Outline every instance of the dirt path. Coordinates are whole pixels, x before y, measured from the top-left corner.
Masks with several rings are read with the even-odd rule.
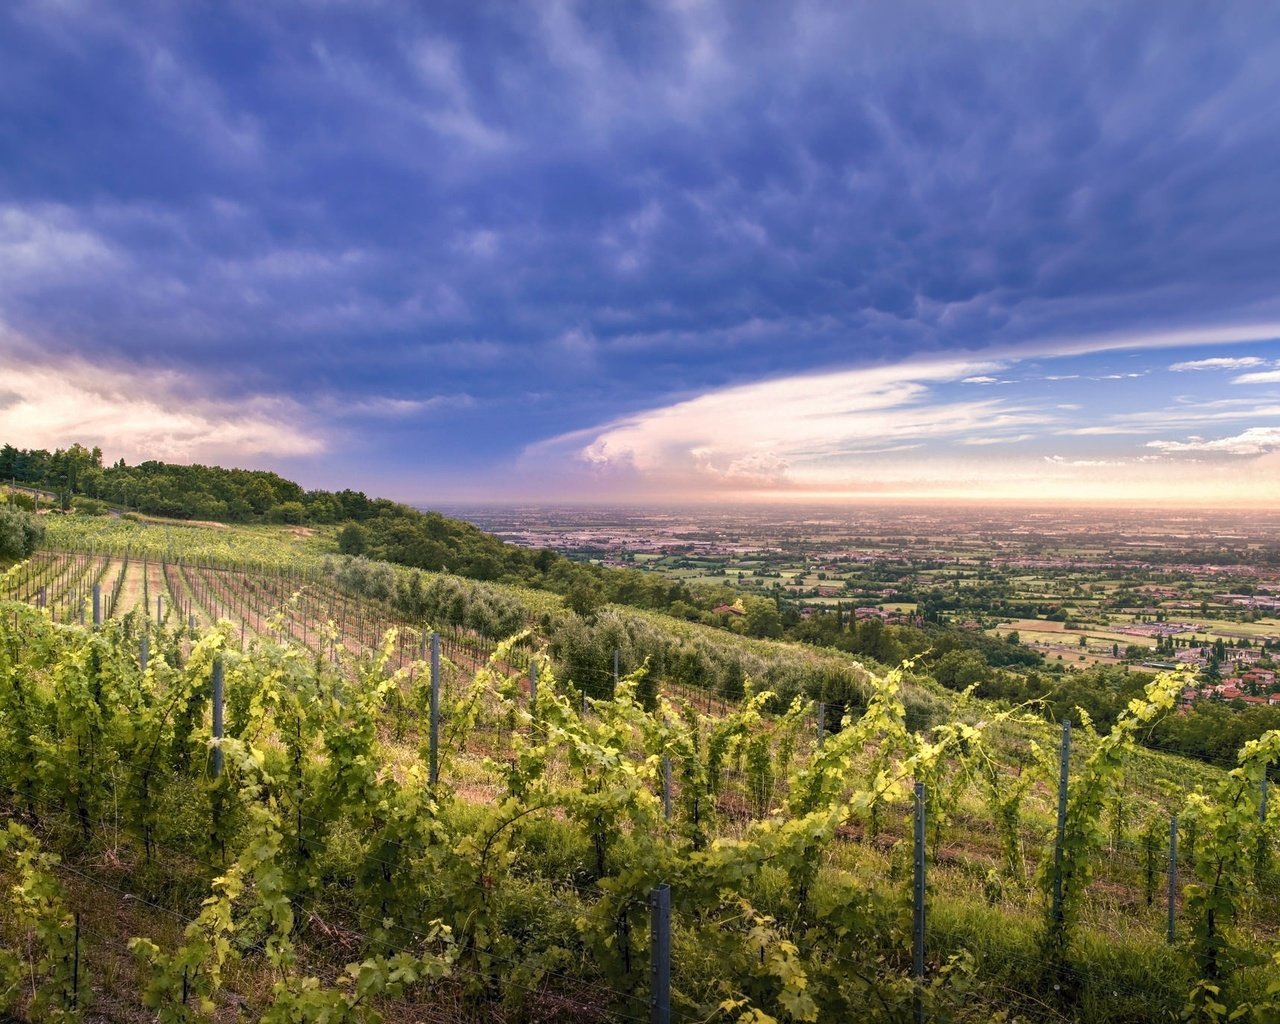
[[[142,563],[136,560],[131,560],[126,571],[125,577],[113,613],[113,618],[121,618],[141,605],[142,599],[143,575]],[[118,570],[118,564],[113,567],[113,571]]]

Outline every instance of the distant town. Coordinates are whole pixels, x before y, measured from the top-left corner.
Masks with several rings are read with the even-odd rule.
[[[814,508],[777,506],[730,508],[457,508],[449,511],[517,544],[550,548],[600,565],[637,568],[696,584],[726,587],[726,598],[714,611],[726,621],[743,614],[732,594],[769,596],[791,618],[805,619],[835,609],[856,621],[875,618],[886,624],[941,623],[1015,641],[1070,669],[1118,663],[1152,670],[1187,665],[1197,668],[1199,684],[1184,691],[1182,703],[1209,700],[1280,704],[1274,661],[1280,657],[1280,516],[1230,511],[1208,514],[1141,511],[884,507]]]

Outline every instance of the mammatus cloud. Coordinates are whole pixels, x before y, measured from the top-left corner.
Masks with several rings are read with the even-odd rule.
[[[1227,434],[1267,423],[1280,330],[1280,213],[1273,170],[1280,161],[1280,22],[1261,13],[1246,26],[1224,5],[1006,5],[989,0],[929,6],[930,32],[921,33],[919,5],[660,0],[657,4],[136,4],[65,2],[0,4],[0,121],[21,134],[0,166],[0,319],[104,368],[166,366],[179,375],[168,392],[127,371],[154,424],[162,413],[207,421],[225,434],[243,423],[199,391],[258,393],[240,462],[257,450],[326,441],[334,458],[359,450],[350,484],[372,475],[397,487],[445,489],[485,473],[504,497],[501,466],[534,439],[595,427],[538,453],[543,467],[574,465],[600,498],[625,479],[717,488],[830,486],[831,490],[1035,488],[1037,472],[1075,488],[1118,467],[1045,463],[1125,460],[1122,451],[1172,459],[1133,440]],[[842,380],[817,370],[880,361],[889,353],[965,363],[956,379]],[[740,382],[806,379],[803,398]],[[1255,396],[1250,407],[1203,407],[1225,389]],[[1183,372],[1214,354],[1265,361]],[[1123,349],[1125,355],[1053,367],[1036,363]],[[544,473],[542,495],[555,499],[563,478]],[[1195,391],[1200,405],[1180,403],[1170,381]],[[207,435],[175,427],[180,447]]]
[[[1176,372],[1218,370],[1233,370],[1256,366],[1263,364],[1264,360],[1258,357],[1217,357],[1178,362],[1169,366],[1169,370]]]

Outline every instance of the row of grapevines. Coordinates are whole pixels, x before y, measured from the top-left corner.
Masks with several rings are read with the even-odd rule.
[[[925,782],[938,809],[949,813],[974,778],[986,779],[1011,874],[1021,870],[1017,797],[1006,796],[984,726],[955,721],[925,733],[910,730],[902,697],[906,669],[875,679],[868,707],[817,748],[800,738],[804,706],[766,716],[772,694],[750,694],[738,708],[714,716],[663,700],[650,712],[638,697],[644,670],[623,679],[611,700],[586,700],[543,666],[533,702],[510,667],[525,636],[501,645],[472,683],[446,699],[441,782],[429,783],[424,723],[426,665],[399,665],[396,634],[388,634],[377,657],[339,666],[291,644],[265,640],[239,652],[229,623],[190,640],[161,630],[146,672],[139,669],[131,619],[90,630],[55,625],[39,612],[14,606],[0,621],[0,791],[37,829],[63,824],[64,855],[90,852],[103,829],[124,827],[163,878],[162,889],[204,889],[180,942],[136,935],[144,1003],[166,1020],[192,1020],[216,1012],[231,961],[243,960],[270,980],[262,1020],[355,1020],[375,1015],[378,1001],[444,980],[478,1001],[507,1000],[549,984],[598,986],[619,1013],[647,998],[648,894],[660,882],[672,885],[677,915],[677,1006],[704,1019],[898,1019],[918,1002],[938,1012],[971,998],[975,961],[958,953],[923,986],[910,976],[907,885],[874,886],[832,866],[840,832],[907,811],[913,783]],[[1045,920],[1043,950],[1050,966],[1067,961],[1084,890],[1101,860],[1104,809],[1117,791],[1135,732],[1169,705],[1177,678],[1158,679],[1106,738],[1087,734],[1088,757],[1072,778],[1062,850],[1042,858],[1044,892],[1061,889],[1060,912]],[[1220,793],[1198,797],[1197,888],[1188,888],[1189,909],[1210,924],[1197,932],[1196,966],[1212,985],[1226,956],[1221,920],[1243,862],[1228,851],[1250,812],[1243,792],[1277,751],[1269,739],[1248,756]],[[323,923],[337,920],[358,937],[362,952],[336,983],[311,967]],[[209,680],[216,658],[226,667],[226,738],[210,737]],[[745,823],[726,816],[723,796],[732,766],[747,778],[751,810]],[[488,724],[505,728],[511,745],[482,762],[466,753],[475,732]],[[1200,1013],[1220,1004],[1207,984],[1192,1001]],[[662,796],[669,766],[676,793],[669,809]],[[215,743],[225,757],[221,774],[209,771]]]

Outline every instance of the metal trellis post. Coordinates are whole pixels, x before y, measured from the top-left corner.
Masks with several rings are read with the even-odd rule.
[[[672,816],[672,765],[670,756],[664,754],[661,764],[662,770],[664,819],[669,821]]]
[[[213,692],[212,723],[212,734],[215,740],[221,740],[223,736],[224,682],[224,666],[221,656],[214,659],[213,669],[212,688]],[[223,752],[219,743],[213,750],[212,767],[212,773],[215,778],[220,775],[223,767]]]
[[[1063,917],[1062,894],[1062,861],[1065,838],[1071,726],[1069,720],[1064,720],[1062,727],[1058,803],[1057,827],[1054,850],[1054,870],[1052,896],[1052,912],[1054,922],[1061,922]]]
[[[440,682],[440,636],[438,632],[432,632],[430,644],[430,690],[429,753],[429,783],[433,788],[437,785],[439,774],[439,704]]]
[[[913,916],[913,973],[917,985],[924,986],[925,908],[925,789],[923,783],[917,781],[915,788]],[[914,1012],[917,1024],[923,1024],[924,1016],[923,1003],[918,992],[915,998]]]
[[[651,973],[650,1024],[670,1024],[671,1018],[670,988],[671,928],[671,892],[669,884],[661,884],[651,891],[650,897],[651,919]]]

